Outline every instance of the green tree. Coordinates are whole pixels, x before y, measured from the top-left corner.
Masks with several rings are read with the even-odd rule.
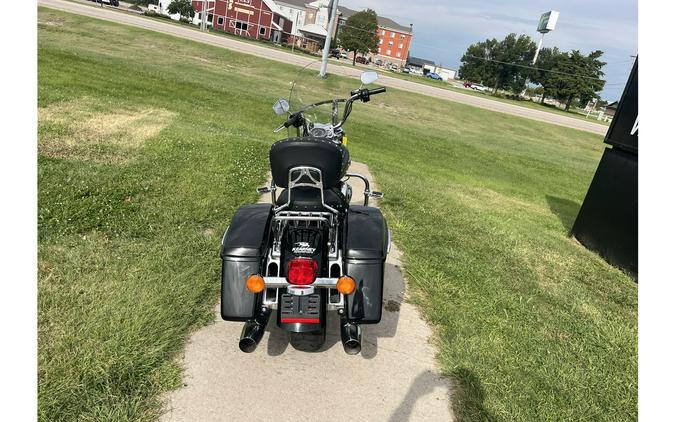
[[[523,92],[526,81],[531,72],[528,68],[531,64],[536,49],[536,45],[529,36],[511,33],[502,40],[490,39],[471,45],[463,56],[459,72],[461,78],[475,81],[479,80],[484,84],[493,87],[493,92],[502,89],[517,93]]]
[[[599,50],[593,51],[587,56],[583,55],[579,50],[574,50],[569,53],[564,53],[551,73],[550,82],[555,92],[555,97],[560,101],[565,103],[565,110],[568,111],[574,100],[578,100],[581,104],[585,104],[593,98],[599,98],[598,92],[604,88],[605,81],[601,79],[604,75],[602,69],[606,63],[599,59],[604,53]]]
[[[340,32],[339,37],[339,42],[341,46],[349,51],[354,51],[353,64],[354,66],[357,53],[367,54],[376,51],[378,45],[379,39],[377,35],[377,15],[375,11],[371,9],[355,13],[347,19],[346,23]]]
[[[542,48],[540,52],[536,66],[537,70],[534,70],[530,75],[530,81],[538,85],[542,88],[541,93],[542,97],[539,103],[544,104],[545,98],[555,96],[555,86],[551,71],[557,66],[564,54],[556,47],[552,48]]]
[[[491,53],[495,50],[498,43],[497,39],[487,39],[487,40],[470,45],[461,60],[462,64],[458,70],[459,78],[473,82],[477,82],[487,86],[494,86],[494,77],[496,73],[496,63],[491,61]]]
[[[167,10],[170,14],[179,14],[181,18],[183,17],[187,17],[191,19],[195,16],[195,10],[192,4],[191,0],[173,0],[170,4]]]

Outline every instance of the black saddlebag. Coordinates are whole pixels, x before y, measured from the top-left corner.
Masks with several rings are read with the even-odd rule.
[[[380,322],[382,310],[384,266],[389,242],[387,223],[379,208],[351,205],[345,220],[344,245],[343,255],[345,264],[344,273],[352,277],[356,282],[357,287],[354,293],[347,297],[347,317],[351,321],[363,324],[374,324]]]
[[[261,263],[265,253],[270,229],[271,212],[272,204],[254,204],[240,207],[233,217],[231,223],[224,236],[220,254],[222,261],[221,294],[221,315],[224,320],[235,321],[242,321],[252,318],[261,299],[259,294],[254,294],[248,291],[245,286],[247,277],[252,274],[257,274],[261,272]]]

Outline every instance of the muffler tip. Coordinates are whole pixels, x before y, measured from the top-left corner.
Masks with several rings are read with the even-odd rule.
[[[246,353],[250,353],[254,352],[257,347],[257,343],[254,339],[250,338],[244,338],[239,341],[239,347],[241,351]]]
[[[357,340],[353,339],[347,341],[343,343],[344,351],[349,355],[356,355],[360,353],[361,349],[361,343]]]

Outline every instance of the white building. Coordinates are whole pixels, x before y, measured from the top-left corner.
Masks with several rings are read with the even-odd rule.
[[[307,6],[311,1],[305,0],[276,0],[276,3],[281,11],[290,18],[293,23],[292,35],[301,35],[298,29],[305,25]]]

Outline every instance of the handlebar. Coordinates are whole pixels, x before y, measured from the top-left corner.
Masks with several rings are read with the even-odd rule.
[[[381,88],[369,89],[358,89],[351,92],[351,96],[347,99],[327,100],[306,106],[298,112],[291,114],[283,124],[274,130],[275,133],[280,131],[283,128],[288,128],[292,126],[298,128],[306,123],[304,122],[303,112],[311,108],[321,105],[331,103],[337,104],[339,102],[345,102],[345,107],[343,117],[341,121],[335,126],[336,129],[341,127],[345,122],[351,112],[352,104],[355,100],[361,100],[362,102],[366,102],[370,101],[370,96],[386,92],[386,87],[379,87]]]

